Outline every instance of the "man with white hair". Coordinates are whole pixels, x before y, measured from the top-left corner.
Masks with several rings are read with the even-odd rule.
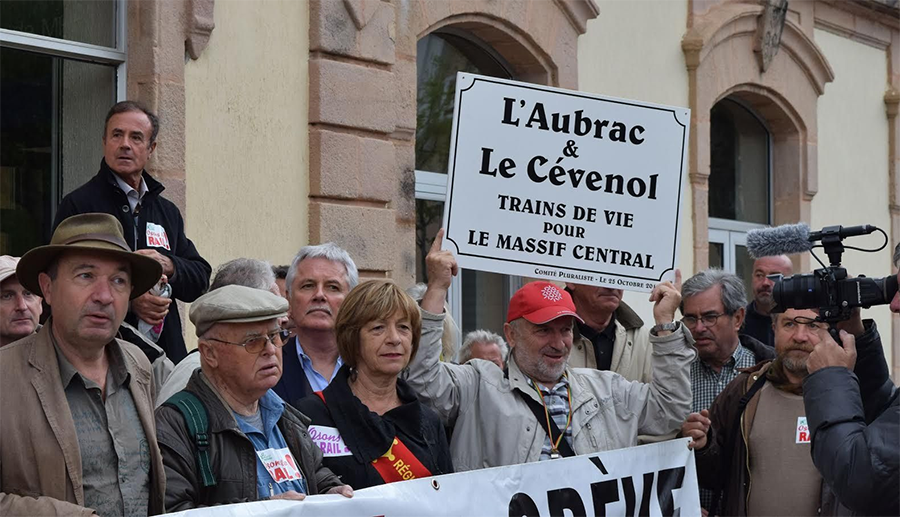
[[[284,371],[280,382],[272,389],[291,405],[313,392],[323,390],[335,376],[343,363],[339,355],[334,328],[335,319],[345,296],[360,282],[357,267],[347,252],[333,243],[302,247],[294,258],[288,271],[286,282],[291,318],[295,326],[295,336],[285,344],[283,355]]]
[[[267,291],[238,285],[229,285],[211,291],[197,299],[189,313],[199,339],[201,368],[193,373],[183,393],[156,411],[157,434],[166,474],[165,510],[171,512],[206,506],[271,499],[302,500],[307,495],[328,493],[352,497],[352,490],[322,463],[322,452],[309,436],[309,419],[287,404],[271,390],[281,375],[281,346],[279,319],[285,316],[288,305],[282,296]],[[191,398],[205,410],[206,418],[196,418],[198,407],[191,403],[192,412],[186,413],[180,403]],[[206,428],[198,427],[198,422],[205,420]]]
[[[504,368],[508,352],[508,346],[502,337],[497,334],[487,330],[475,330],[467,334],[459,353],[458,364],[464,364],[473,359],[482,359],[492,362],[502,369]]]
[[[451,450],[453,465],[457,472],[592,453],[637,445],[639,434],[662,435],[676,430],[689,410],[691,400],[689,366],[696,353],[689,344],[690,334],[673,318],[680,301],[680,272],[676,270],[676,281],[658,284],[651,296],[656,324],[651,330],[654,374],[650,385],[628,380],[613,372],[582,368],[568,368],[567,361],[573,345],[573,326],[579,318],[570,294],[548,282],[530,282],[511,297],[503,331],[512,351],[505,371],[479,360],[461,366],[438,361],[445,298],[453,277],[459,269],[452,252],[440,249],[444,232],[440,229],[427,258],[429,285],[421,304],[422,320],[422,344],[409,367],[407,381],[422,403],[433,409],[452,430]]]

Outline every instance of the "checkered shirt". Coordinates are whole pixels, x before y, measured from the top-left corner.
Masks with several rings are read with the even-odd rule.
[[[566,427],[569,411],[568,392],[567,387],[569,384],[567,377],[562,377],[559,383],[558,383],[550,389],[540,385],[538,386],[543,398],[544,403],[551,418],[555,423],[558,429],[566,428],[564,433],[565,439],[572,447],[572,433],[571,426]],[[540,461],[550,460],[552,444],[549,436],[545,436],[544,443],[541,450]],[[529,386],[536,386],[531,379],[528,379]],[[541,428],[546,425],[546,421],[539,424]],[[558,435],[554,435],[554,439],[558,438]]]
[[[733,353],[731,358],[718,373],[698,357],[691,363],[691,384],[693,393],[692,412],[697,412],[709,408],[716,397],[727,385],[739,375],[738,369],[754,366],[756,362],[755,355],[747,348],[739,344]],[[706,489],[700,489],[701,506],[708,509],[712,502],[714,491]]]
[[[691,363],[691,383],[693,395],[692,407],[691,412],[697,412],[709,408],[716,397],[727,385],[739,375],[738,369],[751,367],[756,364],[756,359],[753,353],[743,345],[738,345],[729,360],[718,373],[698,357]]]

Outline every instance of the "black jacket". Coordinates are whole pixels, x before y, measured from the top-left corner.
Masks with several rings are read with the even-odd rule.
[[[229,409],[225,407],[201,371],[197,370],[192,375],[185,389],[195,394],[207,409],[209,425],[209,451],[211,467],[217,481],[216,485],[208,488],[201,486],[197,465],[194,442],[188,433],[184,418],[178,409],[162,405],[156,411],[157,436],[166,473],[165,507],[167,512],[180,511],[198,507],[254,501],[258,500],[257,477],[257,457],[252,443],[240,429]],[[323,493],[343,483],[322,463],[322,452],[310,439],[307,431],[308,419],[286,403],[284,411],[277,424],[307,483],[309,495]]]
[[[755,308],[755,300],[746,306],[744,325],[740,331],[740,335],[746,335],[754,338],[764,344],[770,347],[774,347],[774,330],[772,324],[771,316],[759,314]]]
[[[278,382],[272,389],[277,394],[284,400],[297,408],[300,400],[313,393],[311,386],[303,368],[297,349],[296,343],[298,338],[294,337],[285,344],[282,348],[282,360],[283,368],[282,375]]]
[[[324,464],[354,489],[359,489],[384,484],[383,480],[371,463],[388,451],[395,437],[399,438],[432,475],[439,475],[453,472],[451,456],[443,427],[437,414],[420,403],[407,383],[399,378],[397,382],[397,389],[402,405],[380,416],[370,411],[352,392],[348,383],[349,367],[344,365],[323,393],[325,403],[314,393],[299,403],[298,408],[302,413],[310,417],[313,426],[324,426],[336,428],[352,455],[325,457]]]
[[[811,452],[813,461],[823,478],[832,488],[842,504],[857,514],[866,515],[900,515],[900,414],[900,394],[890,380],[880,338],[874,323],[867,320],[865,333],[857,339],[858,357],[854,373],[843,367],[824,368],[808,376],[803,385],[804,399],[812,443]]]
[[[99,172],[95,177],[65,197],[59,207],[53,227],[54,229],[65,219],[73,215],[96,212],[115,215],[122,225],[126,241],[133,250],[149,248],[146,241],[146,228],[148,222],[162,226],[166,232],[171,250],[160,247],[152,248],[174,261],[175,273],[169,280],[173,290],[173,298],[158,344],[176,365],[186,354],[179,313],[175,301],[192,302],[206,291],[209,285],[211,267],[200,255],[191,241],[185,235],[183,218],[177,206],[161,196],[164,186],[144,171],[142,177],[149,190],[142,201],[136,226],[126,195],[118,186],[114,173],[102,159]],[[130,312],[125,320],[136,327],[139,319]]]

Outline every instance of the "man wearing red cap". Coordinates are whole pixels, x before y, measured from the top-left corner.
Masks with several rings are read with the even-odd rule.
[[[516,464],[627,447],[637,445],[638,434],[661,435],[677,430],[690,410],[691,396],[689,369],[695,354],[689,333],[673,319],[680,302],[680,273],[676,273],[676,283],[662,282],[651,295],[657,325],[651,330],[653,381],[649,384],[629,381],[614,372],[566,367],[572,346],[574,322],[579,319],[570,295],[550,282],[529,282],[511,298],[504,332],[511,350],[507,368],[503,372],[487,361],[474,360],[462,366],[439,362],[444,300],[457,265],[451,251],[441,251],[441,231],[427,257],[429,285],[421,304],[423,316],[421,346],[410,368],[408,382],[415,389],[422,402],[432,407],[453,430],[451,444],[452,461],[457,471]]]

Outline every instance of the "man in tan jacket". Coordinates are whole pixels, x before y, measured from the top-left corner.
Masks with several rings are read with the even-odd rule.
[[[613,371],[630,380],[646,383],[651,383],[651,362],[652,348],[649,338],[649,328],[645,327],[643,321],[629,306],[622,301],[623,290],[603,287],[568,283],[566,289],[571,295],[577,311],[583,322],[577,322],[572,351],[569,358],[569,366],[574,367],[582,367]]]
[[[124,240],[121,224],[109,214],[82,214],[65,220],[55,230],[50,244],[27,252],[17,266],[17,277],[25,288],[44,297],[54,314],[39,332],[0,349],[0,489],[0,515],[148,515],[162,512],[165,480],[153,416],[153,382],[149,360],[136,346],[114,338],[132,299],[149,290],[161,277],[161,266],[155,260],[131,252]]]

